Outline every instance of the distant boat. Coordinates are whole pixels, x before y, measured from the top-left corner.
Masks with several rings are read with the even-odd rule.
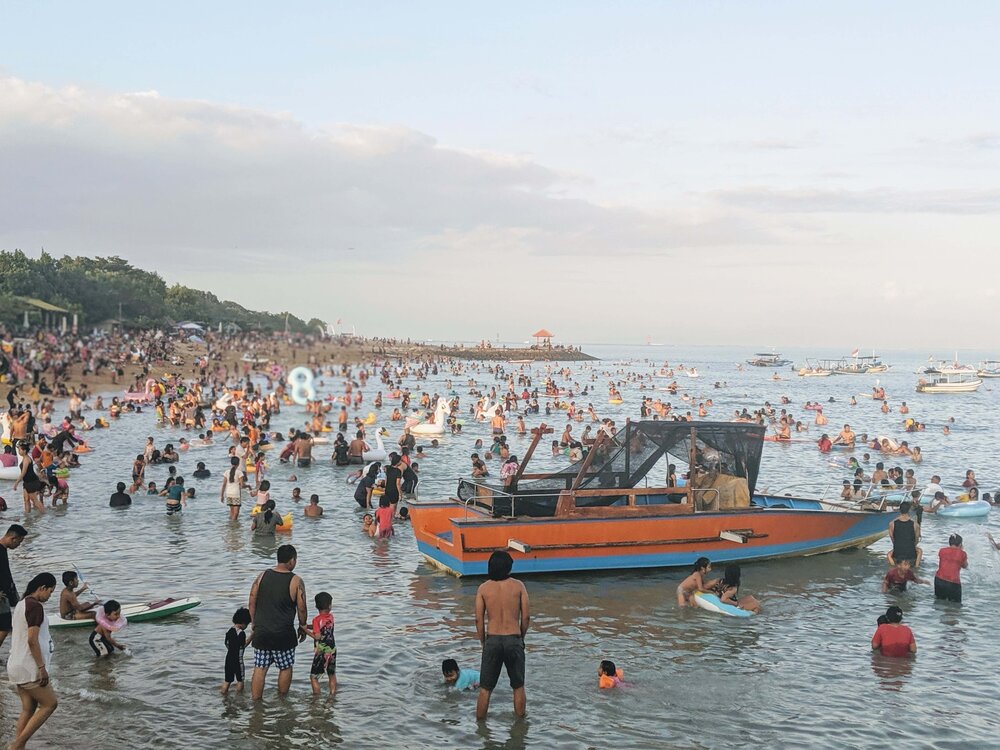
[[[958,367],[930,369],[924,372],[927,377],[919,380],[916,389],[918,393],[965,393],[977,391],[982,384],[982,379],[977,376],[976,371],[971,367]]]
[[[797,373],[800,377],[827,377],[833,374],[839,360],[813,360],[807,359],[807,365],[799,369]]]
[[[885,372],[889,369],[889,365],[885,364],[873,351],[872,355],[859,355],[854,352],[850,358],[842,360],[835,370],[837,374],[859,375],[874,374]]]
[[[1000,361],[994,360],[985,360],[979,364],[979,367],[975,373],[981,378],[1000,378]]]
[[[663,346],[663,344],[662,343],[654,342],[651,340],[651,336],[647,336],[646,339],[646,345],[649,346]]]
[[[753,359],[747,360],[747,364],[758,367],[765,367],[769,368],[785,366],[791,364],[791,360],[783,359],[780,354],[772,351],[771,353],[755,353]]]

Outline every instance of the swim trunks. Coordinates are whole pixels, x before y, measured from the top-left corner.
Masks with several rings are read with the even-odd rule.
[[[515,689],[523,687],[525,679],[525,665],[524,642],[522,637],[518,635],[487,635],[483,650],[480,673],[481,675],[480,686],[485,689],[491,691],[497,686],[502,666],[506,669],[511,688]]]
[[[947,581],[935,576],[934,583],[935,598],[958,603],[962,603],[962,588],[961,584]]]
[[[182,506],[180,504],[176,504],[166,503],[166,511],[167,515],[179,514],[182,510]]]
[[[93,630],[90,635],[89,642],[97,657],[102,657],[107,656],[114,652],[114,647],[106,637],[99,634],[97,630]]]
[[[336,667],[337,659],[336,648],[333,648],[332,652],[315,652],[310,671],[310,676],[321,676],[324,672],[329,676],[334,676],[336,673]]]
[[[295,648],[285,650],[269,650],[255,649],[254,658],[254,664],[255,668],[267,669],[273,663],[281,670],[290,669],[293,667],[295,659]]]
[[[309,467],[311,464],[311,458],[297,458],[297,466],[301,468]]]

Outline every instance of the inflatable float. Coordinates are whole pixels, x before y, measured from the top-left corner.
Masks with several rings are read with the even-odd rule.
[[[369,450],[363,453],[363,460],[367,463],[378,461],[381,462],[388,460],[388,453],[384,445],[381,434],[375,434],[376,447]]]
[[[276,527],[275,531],[287,532],[291,532],[293,524],[293,517],[291,512],[290,512],[282,516],[282,524]],[[251,516],[259,515],[263,506],[255,505],[251,511]]]
[[[445,399],[441,398],[439,401],[434,413],[434,423],[425,422],[409,426],[410,433],[416,435],[431,435],[429,436],[442,435],[445,433],[447,419],[450,413],[450,407]]]
[[[991,504],[983,500],[977,500],[975,501],[957,502],[938,508],[936,514],[942,517],[950,517],[967,518],[984,517],[990,514]]]
[[[16,465],[11,467],[0,467],[0,480],[7,481],[14,481],[18,479],[21,471],[19,466]]]
[[[121,609],[122,619],[126,619],[131,623],[145,622],[162,618],[197,607],[201,603],[199,599],[192,597],[178,599],[170,598],[155,602],[122,605]],[[94,619],[70,620],[64,620],[57,615],[47,615],[49,627],[53,629],[94,627]]]
[[[623,399],[608,399],[608,403],[614,405],[622,404],[623,403]]]
[[[753,612],[722,602],[716,595],[708,593],[696,592],[694,595],[694,601],[697,606],[707,611],[734,617],[748,618],[752,616]]]

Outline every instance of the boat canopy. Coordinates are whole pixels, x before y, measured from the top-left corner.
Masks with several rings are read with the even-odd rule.
[[[673,456],[704,472],[745,478],[751,498],[754,492],[766,431],[766,426],[746,423],[654,421],[627,421],[625,427],[613,437],[603,433],[584,459],[554,473],[543,475],[524,474],[514,489],[505,490],[502,486],[464,480],[459,484],[459,498],[464,501],[474,501],[485,494],[491,495],[495,515],[511,514],[511,502],[519,515],[552,515],[560,493],[566,490],[609,490],[607,494],[577,495],[577,507],[613,505],[628,493],[614,493],[614,489],[634,489],[665,455]]]

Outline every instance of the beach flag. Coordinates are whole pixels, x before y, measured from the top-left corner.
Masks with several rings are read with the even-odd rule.
[[[850,356],[853,357],[858,357],[860,353],[860,349],[859,348],[855,348],[852,352]]]

